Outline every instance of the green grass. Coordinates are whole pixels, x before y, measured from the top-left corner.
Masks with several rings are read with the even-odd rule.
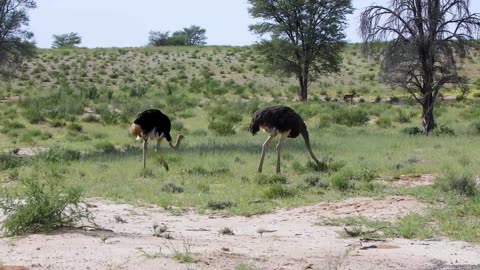
[[[441,131],[429,137],[404,134],[402,130],[421,127],[420,108],[398,89],[393,89],[376,80],[379,58],[367,59],[362,56],[358,45],[349,45],[344,53],[344,66],[340,74],[325,77],[310,86],[310,101],[299,103],[291,101],[295,95],[297,80],[264,73],[252,47],[151,48],[103,49],[40,50],[39,57],[28,64],[28,68],[10,83],[0,83],[0,96],[21,96],[23,101],[0,105],[0,149],[39,146],[51,148],[47,153],[34,158],[17,159],[7,154],[0,155],[0,185],[5,177],[14,174],[23,179],[51,167],[60,168],[67,185],[80,186],[87,197],[102,197],[134,204],[155,204],[161,206],[193,207],[201,213],[208,211],[223,211],[232,215],[250,215],[269,212],[280,207],[291,207],[356,196],[379,196],[407,194],[428,202],[444,199],[446,203],[422,216],[408,216],[399,221],[399,230],[392,231],[392,235],[413,238],[441,236],[480,242],[477,225],[480,221],[478,194],[470,191],[475,187],[461,175],[468,175],[470,180],[478,176],[477,163],[480,158],[480,147],[478,123],[479,103],[476,99],[439,103],[434,112]],[[263,174],[256,173],[262,144],[268,136],[262,133],[253,137],[248,131],[251,114],[259,108],[276,104],[290,105],[306,120],[314,152],[326,165],[319,169],[312,165],[301,138],[287,140],[282,152],[282,176],[275,176],[275,148],[273,142],[264,161]],[[163,142],[160,155],[149,149],[146,169],[142,169],[141,144],[128,135],[128,128],[136,113],[148,108],[160,108],[173,120],[172,137],[182,132],[186,137],[178,151],[173,151]],[[420,174],[424,172],[452,180],[443,185],[410,189],[384,187],[380,182],[404,174]],[[343,95],[353,90],[367,101],[353,106],[342,102]],[[477,61],[461,71],[476,83],[480,77]],[[385,103],[393,97],[400,99],[398,104]],[[455,96],[457,89],[446,90],[446,95]],[[85,111],[93,111],[97,116],[84,116]],[[162,159],[169,163],[170,171],[165,170]],[[478,92],[474,82],[470,89]],[[382,102],[372,103],[379,96]]]

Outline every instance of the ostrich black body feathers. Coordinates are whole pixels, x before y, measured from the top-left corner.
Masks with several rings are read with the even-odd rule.
[[[154,135],[159,136],[163,135],[169,143],[172,139],[170,134],[171,126],[171,122],[169,118],[158,109],[149,109],[139,114],[135,120],[134,119],[134,123],[140,126],[142,130],[143,134],[147,135],[154,131]]]
[[[306,130],[306,126],[303,120],[295,111],[288,107],[279,105],[265,108],[258,111],[254,113],[250,127],[250,132],[254,135],[258,132],[260,128],[265,128],[272,129],[274,128],[280,132],[283,133],[290,130],[288,137],[295,138]]]

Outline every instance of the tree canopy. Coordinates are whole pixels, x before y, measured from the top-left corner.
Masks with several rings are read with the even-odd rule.
[[[251,5],[249,11],[252,16],[263,21],[249,26],[250,30],[260,35],[270,34],[270,40],[263,39],[258,45],[259,50],[264,56],[271,68],[287,75],[295,75],[299,82],[299,95],[302,100],[307,100],[307,93],[309,84],[316,80],[319,76],[339,71],[342,61],[340,53],[345,43],[345,37],[344,30],[346,26],[346,15],[353,12],[350,0],[248,0]]]
[[[402,87],[411,94],[416,101],[423,107],[422,117],[424,131],[427,135],[435,126],[433,111],[434,105],[439,92],[445,84],[452,84],[463,85],[468,79],[457,74],[456,57],[465,57],[470,47],[475,44],[472,40],[478,39],[480,31],[480,15],[469,11],[469,0],[392,0],[388,7],[375,5],[367,7],[362,13],[360,27],[363,39],[366,43],[380,41],[389,41],[381,68],[385,81]]]
[[[32,0],[0,0],[0,76],[5,77],[10,77],[15,72],[25,59],[34,55],[35,51],[35,45],[33,39],[33,33],[27,30],[29,19],[27,12],[28,10],[36,8],[36,3]]]
[[[81,44],[82,40],[81,36],[77,33],[73,32],[69,32],[71,33],[67,33],[58,35],[53,35],[53,39],[54,39],[52,46],[52,48],[71,48],[75,47],[80,44]]]
[[[195,46],[202,45],[206,44],[206,30],[198,26],[193,25],[187,28],[183,28],[182,30],[176,31],[171,35],[168,31],[164,32],[160,31],[150,31],[149,36],[149,46]]]

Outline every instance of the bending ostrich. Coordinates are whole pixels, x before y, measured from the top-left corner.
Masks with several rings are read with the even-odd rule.
[[[164,138],[168,141],[173,150],[178,148],[180,141],[185,137],[182,135],[178,135],[177,139],[174,145],[172,142],[172,139],[170,133],[171,127],[171,123],[169,118],[159,110],[155,109],[149,109],[139,114],[135,120],[130,127],[130,131],[131,135],[135,136],[139,139],[143,139],[143,165],[145,170],[146,164],[146,157],[148,138],[157,139],[157,143],[155,147],[155,152],[157,152],[159,148],[161,140]],[[164,164],[167,171],[168,169],[168,165],[165,161]]]
[[[277,158],[276,167],[276,173],[280,173],[280,153],[282,145],[286,137],[296,138],[300,133],[304,139],[307,148],[312,158],[318,166],[321,166],[320,162],[316,158],[311,148],[307,128],[303,120],[295,111],[288,107],[284,106],[272,106],[260,110],[254,113],[250,127],[250,131],[254,136],[261,128],[266,131],[269,135],[268,139],[263,143],[260,161],[258,168],[258,172],[262,172],[263,163],[266,151],[271,140],[278,135],[281,135],[280,140],[276,147]]]

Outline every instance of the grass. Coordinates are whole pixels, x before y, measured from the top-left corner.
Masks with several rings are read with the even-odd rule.
[[[433,203],[438,197],[449,198],[443,208],[433,209],[427,215],[406,217],[394,235],[417,238],[437,235],[480,242],[480,236],[473,233],[479,221],[478,196],[471,181],[478,175],[476,160],[480,160],[480,143],[478,139],[478,100],[439,103],[434,111],[440,128],[436,135],[428,137],[415,134],[421,126],[419,109],[400,89],[393,89],[375,80],[379,61],[363,58],[357,45],[349,45],[344,53],[344,66],[340,74],[326,77],[310,86],[310,102],[292,103],[296,81],[292,78],[280,78],[263,72],[251,47],[240,47],[101,49],[40,50],[39,57],[28,64],[28,68],[6,87],[0,87],[0,96],[22,96],[22,101],[0,106],[0,147],[4,149],[37,146],[50,148],[47,152],[34,158],[19,159],[9,154],[0,154],[0,184],[6,176],[16,174],[21,179],[54,166],[63,170],[66,184],[80,186],[86,197],[101,197],[134,204],[154,204],[166,207],[193,207],[200,212],[221,210],[231,215],[251,215],[269,212],[280,207],[292,207],[348,197],[408,194]],[[282,103],[292,107],[305,119],[315,155],[326,164],[321,168],[313,167],[301,138],[288,139],[282,151],[282,176],[275,175],[275,148],[273,143],[267,154],[262,174],[256,173],[262,143],[266,138],[265,133],[252,137],[248,132],[251,113],[261,107]],[[148,108],[158,108],[168,114],[173,121],[172,137],[182,132],[186,137],[178,151],[172,151],[163,143],[159,154],[150,149],[147,160],[147,170],[142,170],[141,145],[128,135],[128,126],[137,113]],[[447,181],[439,181],[438,187],[409,189],[384,187],[376,180],[388,180],[403,174],[418,174],[432,173]],[[365,103],[350,105],[343,102],[342,97],[353,90],[365,99]],[[480,78],[477,62],[467,69],[474,83]],[[162,159],[169,163],[170,171],[164,170]],[[95,116],[83,116],[85,111],[94,112]],[[453,87],[445,94],[456,95]],[[456,216],[456,221],[447,220],[449,215]],[[50,81],[40,80],[48,75]],[[57,71],[58,77],[50,76]]]

